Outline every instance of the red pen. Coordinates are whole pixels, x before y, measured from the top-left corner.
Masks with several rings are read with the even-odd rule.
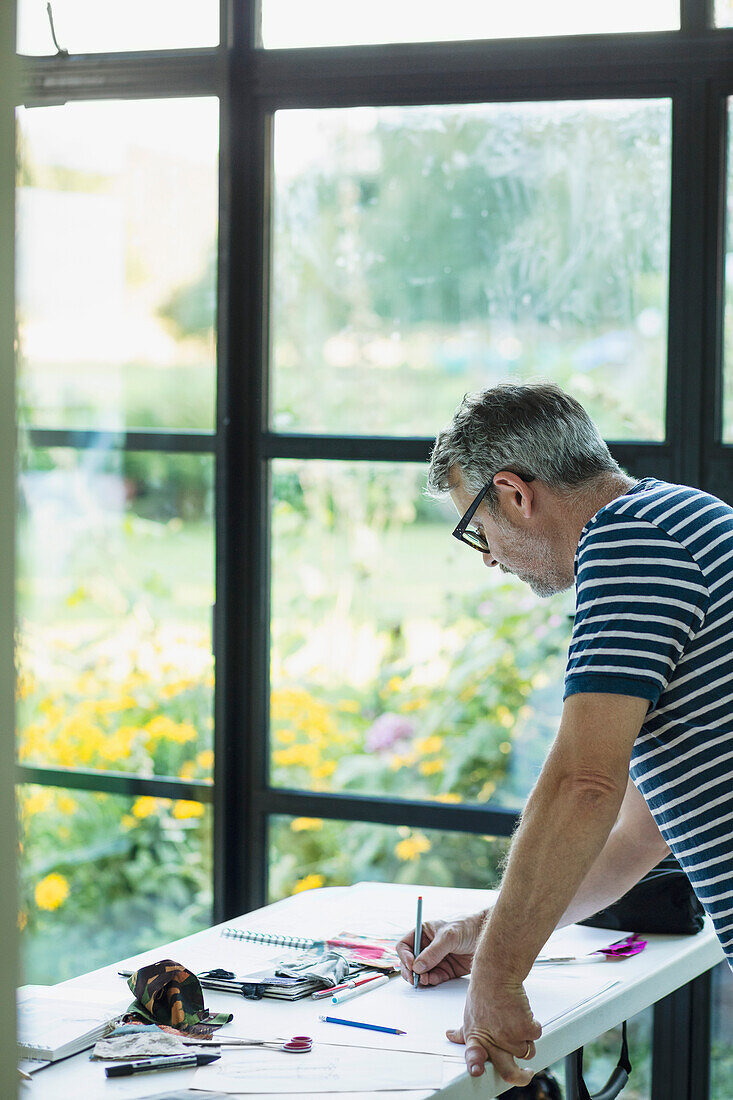
[[[322,990],[317,991],[310,995],[312,999],[319,999],[347,989],[352,989],[377,979],[385,972],[381,972],[358,980],[353,980]]]

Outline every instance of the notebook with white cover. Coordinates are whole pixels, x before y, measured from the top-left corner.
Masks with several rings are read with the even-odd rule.
[[[92,1046],[102,1034],[108,1021],[119,1014],[120,1009],[110,1005],[109,1001],[71,998],[63,999],[56,988],[51,994],[53,987],[27,986],[17,990],[18,1057],[50,1061],[57,1061]]]

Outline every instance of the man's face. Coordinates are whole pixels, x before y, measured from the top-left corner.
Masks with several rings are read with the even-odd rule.
[[[483,500],[473,517],[471,525],[481,531],[489,546],[489,552],[482,555],[484,563],[487,567],[499,566],[502,572],[513,574],[529,585],[538,596],[547,597],[571,587],[574,581],[573,575],[568,576],[565,566],[558,553],[553,551],[551,540],[542,532],[512,521],[502,512],[503,496],[499,493],[498,510],[492,512]],[[457,484],[449,493],[457,510],[461,517],[470,506],[476,494],[466,490],[458,477]]]

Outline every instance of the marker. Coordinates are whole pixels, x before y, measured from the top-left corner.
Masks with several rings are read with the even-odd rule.
[[[358,983],[356,988],[345,990],[332,996],[331,1001],[334,1004],[339,1004],[362,994],[366,993],[387,983],[389,979],[388,975],[383,975]]]
[[[105,1072],[107,1077],[116,1077],[127,1076],[140,1073],[197,1067],[207,1065],[220,1058],[221,1054],[192,1054],[187,1055],[161,1056],[124,1064],[106,1067]]]
[[[420,895],[417,900],[417,910],[413,953],[415,958],[420,952],[421,948],[422,926],[422,904],[423,900]],[[419,984],[420,978],[419,974],[413,973],[413,988],[417,988]]]
[[[408,1034],[403,1030],[367,1023],[348,1020],[321,1015],[319,1017],[320,1021],[330,1023],[377,1031],[384,1033],[399,1035]]]

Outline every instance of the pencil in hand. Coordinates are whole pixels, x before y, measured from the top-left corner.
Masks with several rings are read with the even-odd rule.
[[[417,898],[417,907],[413,954],[415,959],[420,952],[422,936],[422,895]],[[418,988],[420,980],[419,974],[413,972],[413,988]]]

